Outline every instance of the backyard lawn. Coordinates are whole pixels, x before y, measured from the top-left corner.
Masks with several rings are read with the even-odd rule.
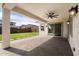
[[[10,34],[10,39],[13,40],[17,40],[18,39],[30,37],[38,35],[38,33],[36,32],[31,32],[29,33],[20,33]],[[0,42],[2,39],[2,35],[0,33]]]

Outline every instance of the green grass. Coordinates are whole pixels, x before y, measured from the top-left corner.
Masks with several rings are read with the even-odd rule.
[[[11,40],[15,40],[25,38],[35,36],[39,34],[35,32],[31,32],[29,33],[20,33],[10,34],[10,38]],[[0,42],[2,39],[2,35],[0,33]]]

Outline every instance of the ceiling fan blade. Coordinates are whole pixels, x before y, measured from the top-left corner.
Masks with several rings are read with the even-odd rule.
[[[56,14],[52,12],[51,14],[53,15]]]
[[[46,13],[48,19],[50,18],[53,19],[51,18],[56,18],[60,15],[58,15],[53,12],[50,12]]]
[[[60,15],[55,15],[51,17],[56,18]]]
[[[60,16],[58,15],[52,15],[55,16]]]
[[[55,17],[53,18],[57,18],[59,17]]]
[[[58,17],[60,15],[53,15],[53,17]]]

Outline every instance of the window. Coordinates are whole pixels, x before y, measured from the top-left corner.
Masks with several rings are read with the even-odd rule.
[[[41,26],[41,31],[44,31],[44,26]]]

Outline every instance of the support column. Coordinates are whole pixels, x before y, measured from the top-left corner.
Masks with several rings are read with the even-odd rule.
[[[5,49],[10,47],[10,36],[9,38],[10,32],[10,10],[8,10],[8,9],[3,7],[3,8],[2,12],[3,10],[2,15],[2,48]]]

